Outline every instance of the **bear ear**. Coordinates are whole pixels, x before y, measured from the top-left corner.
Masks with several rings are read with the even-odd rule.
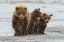
[[[52,16],[53,16],[53,14],[49,15]]]
[[[23,8],[26,10],[27,10],[27,8]]]
[[[44,17],[46,15],[44,12]]]
[[[39,11],[40,11],[40,8],[37,8],[34,10]]]
[[[36,8],[35,11],[38,12],[40,11],[40,8]]]
[[[38,8],[34,9],[37,10],[37,9]]]
[[[40,10],[40,8],[37,9]]]
[[[16,7],[16,11],[17,10],[20,8]]]

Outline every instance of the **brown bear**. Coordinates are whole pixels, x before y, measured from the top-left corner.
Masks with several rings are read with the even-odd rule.
[[[53,14],[49,14],[51,15],[45,13],[41,13],[43,14],[43,16],[39,18],[39,31],[38,29],[39,34],[46,34],[44,32],[46,28],[48,22],[50,21],[51,17]]]
[[[32,34],[37,33],[38,29],[37,30],[38,26],[38,17],[41,17],[42,15],[40,9],[41,8],[37,8],[32,12],[30,14],[30,22],[28,28],[28,34]]]
[[[27,34],[27,29],[28,19],[29,13],[27,7],[23,5],[17,5],[19,6],[15,7],[15,10],[13,14],[12,21],[12,26],[15,31],[15,32],[14,36],[19,36]]]

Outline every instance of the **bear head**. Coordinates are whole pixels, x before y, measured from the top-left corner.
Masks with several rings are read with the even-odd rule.
[[[52,15],[53,17],[53,14],[49,14],[51,15],[45,13],[41,13],[44,15],[41,17],[40,16],[41,21],[42,19],[44,23],[48,23],[50,21],[51,17]]]
[[[31,18],[35,19],[35,18],[43,16],[42,15],[40,9],[41,8],[36,8],[33,12],[29,13],[31,14]]]
[[[15,10],[15,15],[21,19],[22,21],[28,14],[27,15],[28,11],[28,10],[26,6],[20,5],[16,7]]]

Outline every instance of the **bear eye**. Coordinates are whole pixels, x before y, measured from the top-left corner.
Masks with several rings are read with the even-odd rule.
[[[50,19],[49,17],[48,19]]]
[[[50,18],[49,19],[50,21]]]

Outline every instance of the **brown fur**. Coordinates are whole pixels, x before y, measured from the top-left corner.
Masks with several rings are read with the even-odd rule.
[[[48,22],[50,21],[52,14],[50,15],[43,13],[42,12],[43,16],[44,17],[40,17],[39,22],[39,32],[40,34],[44,34],[44,32],[46,28]]]
[[[15,9],[12,19],[12,26],[15,32],[14,36],[18,36],[25,35],[27,32],[27,30],[28,18],[29,13],[27,7],[22,5],[18,5]]]
[[[30,22],[28,27],[29,29],[28,28],[28,33],[31,34],[37,33],[38,23],[38,17],[41,17],[42,15],[40,11],[40,8],[35,9],[33,12],[30,13],[31,16],[30,17]]]

